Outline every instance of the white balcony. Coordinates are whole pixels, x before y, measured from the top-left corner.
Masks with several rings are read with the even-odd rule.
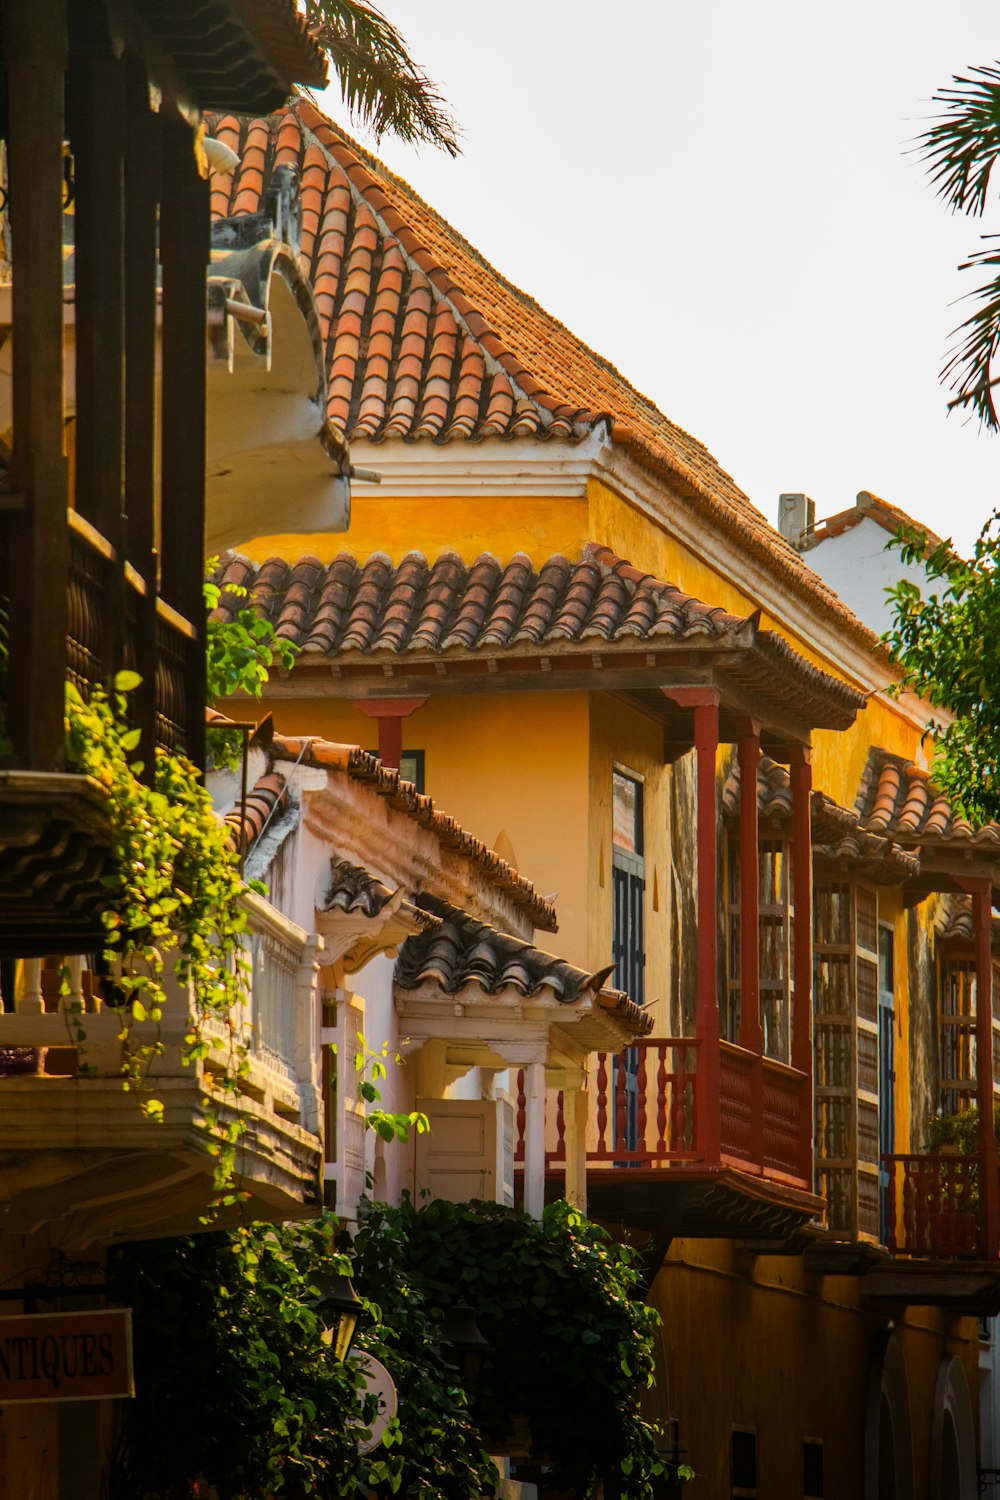
[[[318,1211],[322,1150],[317,1067],[316,953],[319,942],[250,891],[241,898],[249,919],[247,945],[250,961],[246,1002],[233,1021],[249,1047],[249,1064],[235,1095],[216,1093],[212,1077],[224,1071],[224,1046],[202,1061],[184,1064],[185,1038],[192,1011],[191,991],[172,980],[158,1035],[164,1049],[150,1068],[149,1093],[165,1106],[162,1124],[145,1117],[138,1092],[123,1087],[122,1013],[94,998],[85,959],[67,960],[72,995],[60,999],[57,972],[35,958],[21,964],[13,1009],[0,1013],[0,1196],[7,1202],[4,1229],[25,1234],[48,1224],[53,1240],[67,1248],[114,1239],[130,1239],[194,1231],[211,1200],[213,1160],[205,1147],[205,1110],[214,1102],[224,1122],[238,1112],[246,1125],[237,1148],[236,1171],[239,1187],[250,1195],[238,1211],[248,1219],[285,1219]],[[85,1006],[80,1021],[86,1040],[76,1041],[73,1004]],[[155,1040],[152,1026],[143,1025],[144,1040]],[[205,1028],[222,1042],[224,1027]]]

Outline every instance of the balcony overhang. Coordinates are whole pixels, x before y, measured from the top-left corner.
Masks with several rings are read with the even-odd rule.
[[[112,865],[112,836],[106,792],[94,779],[81,775],[0,770],[0,957],[34,957],[57,951],[91,951],[103,944],[103,914],[109,895],[104,881]]]
[[[966,1262],[923,1260],[911,1262],[886,1257],[868,1267],[861,1287],[864,1300],[899,1305],[935,1307],[960,1316],[987,1316],[1000,1313],[1000,1262]]]
[[[678,1163],[662,1169],[631,1169],[628,1165],[588,1174],[588,1212],[596,1219],[647,1231],[658,1241],[684,1237],[738,1239],[773,1252],[823,1216],[823,1200],[808,1192],[726,1166],[685,1165]]]

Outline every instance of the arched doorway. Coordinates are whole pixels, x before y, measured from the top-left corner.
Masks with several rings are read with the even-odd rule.
[[[865,1443],[865,1500],[913,1500],[913,1458],[908,1389],[904,1361],[895,1336],[880,1340],[874,1352],[869,1378]]]
[[[978,1492],[977,1457],[974,1420],[969,1386],[963,1365],[957,1357],[946,1357],[941,1363],[936,1384],[932,1431],[931,1458],[932,1492],[937,1500],[976,1500]]]

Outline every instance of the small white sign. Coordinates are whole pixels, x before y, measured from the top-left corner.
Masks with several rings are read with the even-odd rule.
[[[365,1388],[358,1393],[362,1404],[367,1397],[375,1396],[376,1400],[376,1413],[369,1424],[365,1424],[362,1416],[353,1419],[351,1424],[359,1427],[368,1435],[359,1439],[359,1453],[366,1455],[374,1450],[381,1442],[390,1420],[397,1415],[398,1399],[396,1388],[390,1373],[382,1363],[366,1352],[358,1352],[352,1355],[352,1361],[360,1367]]]

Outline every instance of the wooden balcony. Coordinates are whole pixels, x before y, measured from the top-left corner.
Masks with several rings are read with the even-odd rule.
[[[1000,1312],[1000,1243],[990,1227],[982,1156],[896,1154],[881,1158],[886,1177],[887,1256],[874,1256],[865,1267],[864,1295],[900,1303],[941,1307],[957,1313],[980,1315]]]
[[[717,1044],[718,1069],[711,1068],[713,1046],[697,1038],[647,1038],[623,1054],[598,1053],[591,1073],[586,1157],[588,1209],[596,1219],[649,1231],[658,1241],[678,1236],[737,1238],[778,1249],[822,1213],[822,1201],[813,1195],[808,1079],[797,1070],[724,1041]],[[568,1159],[563,1094],[551,1094],[546,1162],[550,1193],[559,1194]],[[515,1160],[523,1162],[525,1106],[524,1079],[519,1075]]]
[[[67,1249],[107,1241],[190,1232],[211,1201],[213,1160],[205,1146],[205,1109],[214,1102],[224,1122],[237,1110],[247,1127],[238,1144],[237,1177],[250,1199],[239,1207],[251,1219],[285,1219],[318,1211],[322,1149],[317,1072],[316,941],[249,891],[243,897],[249,916],[248,947],[251,967],[245,1003],[232,1020],[249,1047],[249,1067],[236,1097],[219,1094],[213,1085],[213,1057],[185,1065],[185,1038],[191,1015],[191,992],[173,981],[158,1036],[164,1052],[151,1063],[150,1094],[165,1105],[162,1124],[145,1118],[139,1095],[122,1087],[122,1015],[99,1001],[84,958],[67,960],[72,995],[60,1000],[58,973],[35,959],[22,964],[14,1009],[0,1013],[0,1191],[7,1205],[5,1227],[24,1234],[48,1224],[54,1242]],[[85,1041],[76,1041],[70,1006],[82,1004]],[[228,1047],[229,1028],[218,1026],[215,1033]]]

